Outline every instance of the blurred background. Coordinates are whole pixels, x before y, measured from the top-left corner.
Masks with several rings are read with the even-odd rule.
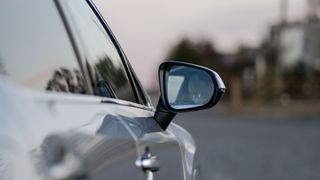
[[[93,0],[113,30],[143,85],[148,91],[156,106],[159,96],[157,70],[160,63],[166,60],[175,60],[188,62],[208,67],[219,73],[225,83],[227,90],[222,102],[212,109],[194,113],[180,114],[175,118],[175,122],[183,126],[193,134],[198,145],[204,179],[232,180],[266,179],[320,179],[320,141],[320,70],[320,0],[244,0],[240,1],[230,0],[163,0],[159,1],[147,0],[119,0],[115,1],[99,0]]]

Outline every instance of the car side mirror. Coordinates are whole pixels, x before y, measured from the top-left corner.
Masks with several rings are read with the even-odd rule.
[[[159,68],[159,79],[161,96],[160,97],[155,115],[155,118],[164,130],[169,124],[176,113],[182,112],[199,110],[203,109],[207,109],[212,107],[220,100],[223,95],[225,91],[225,86],[222,80],[218,74],[212,70],[204,67],[187,63],[178,62],[172,61],[168,61],[161,64]]]

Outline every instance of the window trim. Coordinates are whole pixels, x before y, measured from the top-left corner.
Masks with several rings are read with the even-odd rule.
[[[89,7],[97,17],[104,29],[110,38],[118,53],[121,59],[121,61],[124,67],[134,94],[135,98],[137,102],[126,101],[132,106],[137,105],[136,107],[140,108],[143,106],[148,110],[154,111],[154,108],[150,100],[146,94],[135,75],[130,65],[126,56],[107,23],[106,22],[94,4],[91,0],[85,0]],[[80,33],[77,30],[77,26],[74,22],[73,18],[71,18],[70,10],[69,10],[67,5],[61,0],[53,0],[57,8],[64,25],[73,49],[81,71],[84,77],[86,86],[86,90],[88,91],[88,94],[93,95],[93,91],[91,85],[90,87],[91,82],[90,81],[89,74],[83,64],[85,62],[86,52],[82,42]],[[127,100],[123,100],[115,98],[115,100],[127,101]],[[103,103],[105,98],[101,97]]]
[[[82,63],[82,61],[84,54],[80,52],[83,52],[80,47],[74,32],[73,31],[73,27],[69,23],[67,15],[65,12],[64,8],[63,10],[63,6],[60,1],[61,0],[54,0],[54,3],[57,9],[58,13],[59,14],[65,29],[70,42],[78,63],[79,67],[84,79],[86,91],[90,94],[93,94],[93,91],[89,81],[88,82],[89,77],[85,77],[89,75],[86,72]]]
[[[146,94],[134,73],[130,64],[125,54],[116,38],[111,29],[95,5],[92,1],[93,0],[86,0],[86,1],[91,8],[109,36],[117,50],[121,58],[121,60],[125,68],[130,82],[134,92],[137,100],[138,100],[139,104],[152,108],[153,108],[151,101],[147,98]],[[140,91],[143,90],[143,92]]]

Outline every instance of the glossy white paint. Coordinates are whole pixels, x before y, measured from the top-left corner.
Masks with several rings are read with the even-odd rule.
[[[66,139],[71,139],[75,137],[69,134],[80,134],[75,136],[80,139],[71,141],[84,141],[75,147],[77,154],[82,154],[81,159],[92,172],[96,172],[96,176],[91,176],[99,179],[102,171],[112,170],[112,164],[116,164],[121,158],[126,157],[125,160],[131,160],[132,162],[127,163],[131,174],[131,179],[144,179],[144,174],[134,167],[134,163],[135,159],[142,155],[143,151],[146,146],[150,147],[152,152],[160,158],[160,171],[155,173],[155,177],[180,177],[179,179],[191,180],[194,164],[194,157],[196,150],[195,144],[190,134],[178,125],[172,123],[166,131],[162,131],[156,122],[153,118],[154,111],[143,109],[141,105],[137,105],[113,99],[107,99],[91,96],[43,92],[31,90],[14,84],[2,78],[0,81],[0,95],[1,129],[0,138],[1,142],[0,151],[2,156],[10,157],[7,153],[16,152],[12,154],[13,159],[8,159],[10,166],[14,166],[16,170],[23,173],[14,173],[15,179],[21,179],[21,177],[31,177],[26,179],[49,178],[48,174],[39,173],[35,171],[33,167],[37,166],[38,160],[34,160],[34,156],[41,154],[43,144],[46,138],[56,134]],[[117,156],[107,157],[102,161],[90,153],[95,152],[94,149],[103,146],[106,152],[115,148],[119,152]],[[121,148],[117,143],[124,142],[130,146]],[[165,169],[171,164],[176,164],[175,169]],[[114,177],[123,177],[115,173]],[[174,158],[168,159],[164,156],[169,156]],[[117,132],[113,130],[119,128]],[[105,103],[101,103],[103,99]],[[111,117],[110,120],[106,117]],[[91,156],[84,156],[88,154]]]

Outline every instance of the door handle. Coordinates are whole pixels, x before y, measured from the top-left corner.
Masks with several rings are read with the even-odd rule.
[[[158,157],[151,154],[150,151],[149,147],[146,147],[145,149],[145,153],[141,156],[143,157],[138,158],[135,163],[138,168],[144,171],[147,175],[147,180],[153,180],[153,173],[159,170],[159,162]]]

